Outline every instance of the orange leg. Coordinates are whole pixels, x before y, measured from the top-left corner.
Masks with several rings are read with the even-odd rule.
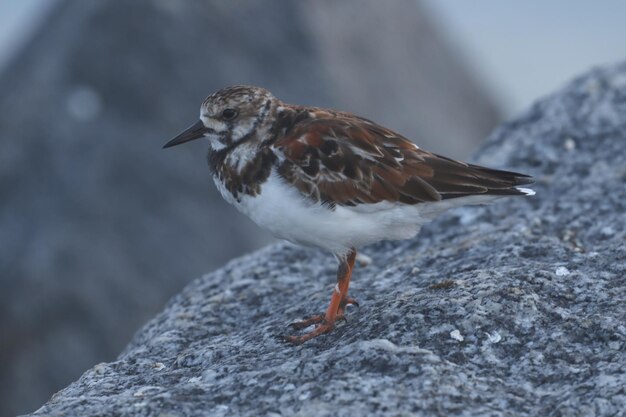
[[[344,314],[346,306],[352,304],[358,307],[359,305],[357,300],[353,298],[348,297],[348,291],[352,273],[354,267],[356,255],[356,250],[353,249],[348,255],[346,261],[348,265],[349,271],[344,280],[343,284],[340,284],[340,288],[342,296],[341,300],[338,307],[336,320],[339,319],[344,319]],[[338,284],[340,283],[339,274],[338,270]]]
[[[336,320],[344,318],[344,311],[347,304],[358,304],[355,300],[348,297],[348,290],[356,255],[356,250],[352,249],[344,259],[341,259],[337,274],[337,283],[333,291],[333,294],[325,315],[316,315],[309,318],[292,324],[295,329],[302,329],[314,324],[317,325],[312,331],[301,336],[286,336],[285,340],[294,344],[300,344],[321,334],[330,332],[334,327]]]

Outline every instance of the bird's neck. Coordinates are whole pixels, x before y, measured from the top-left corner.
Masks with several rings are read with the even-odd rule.
[[[240,143],[235,146],[218,150],[210,149],[208,157],[208,162],[212,173],[216,180],[221,182],[238,202],[243,195],[257,196],[261,191],[261,186],[269,177],[277,157],[269,146],[264,146],[258,141],[251,140],[245,143]]]

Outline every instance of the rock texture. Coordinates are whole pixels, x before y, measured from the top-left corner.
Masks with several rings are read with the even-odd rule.
[[[278,244],[232,262],[192,283],[138,333],[116,362],[97,364],[33,415],[200,416],[336,416],[369,415],[396,416],[624,416],[626,398],[626,63],[589,72],[556,94],[537,103],[526,114],[496,130],[482,150],[478,162],[519,170],[536,176],[536,198],[509,198],[490,206],[458,209],[425,227],[416,240],[380,243],[365,249],[374,262],[356,271],[350,293],[361,301],[361,308],[349,310],[347,323],[339,326],[335,332],[294,348],[277,339],[287,331],[287,323],[324,308],[332,290],[335,264],[328,254]]]
[[[435,29],[414,0],[395,1],[393,6],[376,0],[359,1],[359,16],[353,15],[354,5],[329,1],[299,2],[288,0],[194,1],[172,0],[58,0],[42,29],[0,77],[0,383],[0,416],[29,412],[96,362],[113,359],[142,324],[190,279],[222,265],[229,259],[268,243],[270,238],[224,202],[214,188],[205,163],[206,143],[163,152],[161,144],[196,119],[199,105],[208,92],[231,84],[248,83],[269,87],[285,101],[351,109],[389,125],[441,151],[467,155],[497,122],[497,111]],[[325,36],[323,23],[334,28],[333,37]]]
[[[479,415],[608,416],[623,415],[626,404],[626,64],[594,70],[571,83],[564,90],[536,104],[526,114],[496,130],[483,149],[477,162],[520,170],[537,176],[537,197],[506,199],[488,207],[458,209],[433,222],[413,241],[379,243],[366,249],[374,262],[357,270],[351,293],[361,301],[361,308],[349,311],[348,321],[332,333],[295,348],[278,340],[290,321],[324,308],[333,285],[334,261],[326,254],[279,244],[231,262],[221,269],[193,282],[139,333],[116,361],[95,366],[33,415],[138,415],[153,416],[285,415],[294,416],[355,415]]]

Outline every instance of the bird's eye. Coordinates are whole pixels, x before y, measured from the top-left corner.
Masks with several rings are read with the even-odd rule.
[[[238,114],[238,112],[236,109],[228,108],[222,111],[222,118],[226,120],[231,120],[235,118]]]

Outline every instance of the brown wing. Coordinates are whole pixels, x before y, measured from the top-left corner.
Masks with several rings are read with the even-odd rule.
[[[347,114],[317,109],[293,116],[294,124],[285,129],[285,135],[273,143],[273,147],[279,157],[278,173],[310,199],[332,205],[355,205],[388,201],[414,204],[477,194],[524,195],[514,186],[531,183],[532,179],[526,175],[486,168],[452,160],[420,149],[407,139],[392,131],[367,120]]]

